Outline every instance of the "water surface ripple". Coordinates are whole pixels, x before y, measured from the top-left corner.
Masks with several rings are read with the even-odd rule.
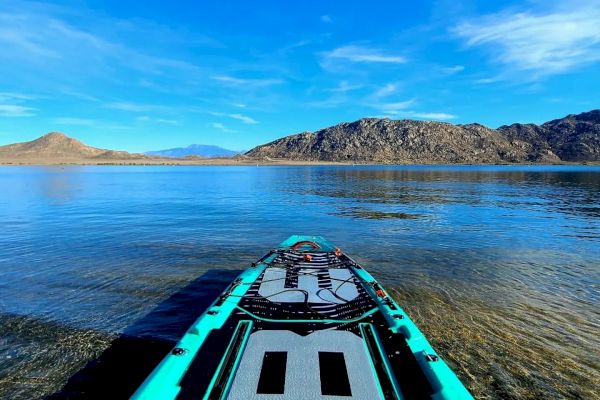
[[[594,398],[600,385],[600,250],[600,167],[363,166],[155,167],[66,166],[62,167],[0,167],[0,398],[41,398],[59,389],[73,373],[102,352],[114,338],[179,289],[209,270],[241,269],[291,234],[321,234],[359,260],[388,288],[479,399]],[[160,331],[161,320],[143,326],[144,332]]]

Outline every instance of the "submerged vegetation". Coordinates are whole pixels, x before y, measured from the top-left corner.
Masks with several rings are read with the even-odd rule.
[[[593,399],[600,384],[600,357],[585,349],[585,336],[593,341],[593,332],[586,329],[593,323],[563,313],[558,313],[546,307],[515,303],[510,306],[497,304],[454,292],[445,292],[424,288],[394,287],[392,291],[394,297],[420,328],[431,343],[452,367],[477,399],[532,399],[548,398]],[[537,327],[532,335],[531,324]]]

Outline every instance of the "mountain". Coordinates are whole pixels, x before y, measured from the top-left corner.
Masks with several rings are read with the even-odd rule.
[[[336,125],[313,133],[307,132],[286,137],[250,150],[246,155],[258,158],[284,158],[298,160],[367,162],[384,163],[462,163],[466,162],[485,163],[518,162],[525,160],[526,152],[511,145],[508,140],[493,130],[477,124],[459,125],[438,122],[366,118],[355,122]]]
[[[32,141],[13,144],[4,146],[0,146],[0,160],[5,159],[29,161],[32,160],[44,161],[42,160],[56,161],[89,159],[90,160],[123,160],[144,158],[146,156],[139,154],[132,154],[125,151],[118,151],[102,149],[91,147],[75,139],[69,137],[62,133],[56,132],[52,132]]]
[[[537,157],[547,151],[551,151],[563,161],[600,161],[600,109],[575,115],[569,115],[563,118],[550,121],[541,125],[529,124],[515,124],[499,127],[498,131],[514,145],[518,147],[527,148],[532,161],[537,161]]]
[[[314,132],[306,132],[285,137],[257,147],[245,154],[250,157],[262,159],[276,158],[293,160],[389,163],[499,163],[581,161],[600,161],[600,109],[547,122],[541,125],[529,124],[515,124],[494,129],[478,124],[456,125],[440,122],[367,118],[353,122],[340,124]]]
[[[209,145],[193,144],[184,148],[173,148],[164,150],[150,151],[144,153],[147,155],[177,158],[181,158],[191,156],[197,156],[209,158],[222,157],[231,157],[242,152],[225,149],[217,146]]]
[[[552,163],[565,161],[572,162],[600,162],[600,109],[568,116],[541,124],[512,124],[493,129],[477,124],[455,125],[441,122],[368,118],[349,123],[343,123],[314,132],[306,132],[285,137],[257,147],[238,157],[232,157],[239,153],[214,146],[199,145],[137,154],[91,147],[62,133],[51,132],[33,141],[0,146],[0,163],[61,163],[65,162],[84,163],[165,163],[165,159],[159,157],[186,158],[178,160],[167,160],[166,163],[209,163],[213,161],[197,157],[231,157],[215,162],[252,163],[262,160],[270,162],[301,161],[361,162],[370,163],[511,163],[529,162]]]

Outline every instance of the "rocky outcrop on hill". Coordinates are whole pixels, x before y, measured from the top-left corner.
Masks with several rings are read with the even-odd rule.
[[[307,132],[285,137],[255,148],[246,153],[249,157],[315,161],[363,162],[384,163],[500,163],[580,161],[600,161],[600,110],[575,116],[571,115],[562,119],[548,122],[542,125],[518,124],[491,129],[479,124],[457,125],[440,122],[367,118],[355,122],[339,124],[313,133]]]
[[[538,126],[533,124],[514,124],[507,126],[502,126],[497,130],[514,145],[518,147],[524,147],[528,149],[532,161],[538,161],[537,157],[549,151],[555,154],[562,161],[600,161],[600,110],[594,110],[589,112],[573,115],[569,115],[563,118],[550,121]]]

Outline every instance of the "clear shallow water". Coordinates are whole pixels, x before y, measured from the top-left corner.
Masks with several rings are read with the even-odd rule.
[[[105,349],[113,339],[169,296],[205,272],[216,269],[241,269],[291,234],[322,234],[365,265],[394,295],[479,398],[593,398],[600,383],[600,250],[600,167],[426,167],[334,166],[256,167],[1,167],[0,172],[0,398],[39,398],[60,388],[67,378]],[[161,320],[144,324],[144,332],[160,330]]]

